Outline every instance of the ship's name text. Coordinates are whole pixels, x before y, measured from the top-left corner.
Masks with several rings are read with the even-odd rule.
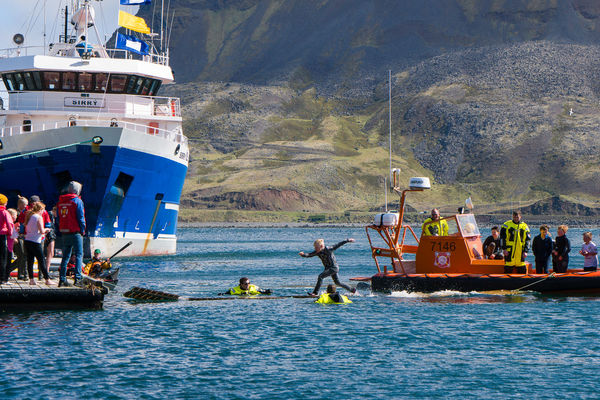
[[[90,98],[65,98],[64,103],[65,107],[75,107],[96,108],[104,108],[104,99]]]

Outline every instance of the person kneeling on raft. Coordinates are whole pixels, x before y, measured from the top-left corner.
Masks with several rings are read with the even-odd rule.
[[[319,298],[314,303],[329,304],[340,304],[353,303],[347,297],[338,293],[334,284],[328,284],[326,293],[321,294]]]
[[[225,294],[246,296],[247,295],[257,295],[261,294],[268,295],[272,294],[271,289],[260,289],[258,286],[250,284],[250,280],[246,277],[242,277],[239,281],[239,285],[235,287],[229,289]]]

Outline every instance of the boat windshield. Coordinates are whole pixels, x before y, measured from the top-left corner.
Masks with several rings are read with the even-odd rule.
[[[475,218],[474,214],[460,214],[456,215],[459,226],[463,237],[479,236],[480,234]]]

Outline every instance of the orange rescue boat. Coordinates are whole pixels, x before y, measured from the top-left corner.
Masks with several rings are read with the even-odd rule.
[[[397,175],[394,170],[394,191],[401,196],[399,213],[390,212],[376,215],[374,224],[366,226],[366,232],[378,273],[370,277],[350,278],[356,281],[371,281],[371,290],[382,292],[400,291],[429,293],[446,290],[466,292],[530,290],[545,293],[600,293],[600,272],[588,272],[572,269],[565,273],[536,274],[531,264],[527,262],[527,274],[505,274],[503,260],[486,259],[482,247],[481,236],[474,214],[458,214],[441,219],[448,224],[448,232],[441,236],[417,236],[411,227],[403,222],[405,198],[408,192],[422,191],[430,188],[429,178],[411,178],[408,189],[402,190],[396,187]],[[407,244],[407,234],[412,235],[418,245]]]

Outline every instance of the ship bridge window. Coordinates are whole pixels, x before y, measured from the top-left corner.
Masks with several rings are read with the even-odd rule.
[[[79,91],[88,92],[92,91],[93,77],[93,75],[89,73],[79,73],[78,76],[78,85]]]
[[[144,79],[143,77],[132,77],[132,80],[135,80],[135,84],[134,86],[129,93],[136,94],[140,94],[141,90],[143,85]]]
[[[31,72],[24,72],[23,75],[27,91],[28,90],[37,90],[37,88],[35,86]]]
[[[18,72],[14,74],[16,86],[16,90],[21,91],[25,90],[25,85],[23,77],[21,73],[19,72]]]
[[[143,85],[141,94],[144,95],[148,95],[149,93],[150,86],[152,85],[153,81],[152,79],[148,78],[146,78]]]
[[[114,92],[121,93],[125,87],[127,79],[127,75],[112,75],[110,78],[110,92]]]
[[[99,73],[95,75],[95,80],[94,91],[105,92],[107,87],[108,79],[108,74],[103,73]]]
[[[42,90],[55,91],[94,92],[124,93],[136,95],[153,96],[157,95],[162,83],[160,80],[134,75],[117,74],[113,75],[105,73],[43,71],[18,71],[16,72],[2,74],[2,78],[7,91],[38,91]]]
[[[71,91],[76,90],[77,85],[76,87],[77,76],[75,72],[63,72],[62,83],[62,89],[66,91]]]
[[[60,80],[61,76],[60,72],[53,72],[45,71],[47,72],[43,72],[43,80],[44,86],[43,86],[45,90],[59,90],[60,86]]]
[[[9,73],[5,74],[3,74],[3,78],[5,86],[8,91],[15,91],[16,89],[14,78],[13,74]]]
[[[36,89],[37,90],[42,90],[42,82],[41,75],[39,71],[35,71],[31,72]]]
[[[157,94],[161,84],[161,81],[159,80],[152,80],[152,84],[151,86],[148,94],[151,96],[155,96]]]

